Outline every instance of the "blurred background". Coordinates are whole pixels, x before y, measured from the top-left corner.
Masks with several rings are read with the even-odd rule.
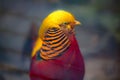
[[[0,80],[29,80],[29,75],[30,57],[33,44],[36,39],[38,30],[41,23],[44,18],[52,11],[58,9],[63,9],[68,11],[74,14],[77,19],[77,20],[81,21],[82,25],[77,27],[76,28],[76,37],[80,47],[83,56],[85,61],[85,65],[86,71],[84,80],[120,80],[120,27],[120,0],[0,0]]]

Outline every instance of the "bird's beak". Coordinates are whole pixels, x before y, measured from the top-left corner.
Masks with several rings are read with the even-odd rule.
[[[81,23],[79,21],[75,20],[75,25],[80,25]]]

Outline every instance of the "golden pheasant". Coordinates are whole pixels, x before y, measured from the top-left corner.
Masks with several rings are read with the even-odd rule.
[[[76,20],[72,14],[66,11],[62,10],[56,10],[49,14],[43,21],[41,25],[39,30],[38,37],[33,48],[32,55],[30,70],[30,79],[33,80],[83,80],[85,70],[84,69],[84,63],[83,58],[79,49],[79,47],[75,37],[74,30],[75,26],[80,24],[80,22]]]

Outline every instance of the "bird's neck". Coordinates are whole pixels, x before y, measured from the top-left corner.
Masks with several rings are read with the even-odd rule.
[[[62,56],[60,55],[64,54],[65,50],[66,52],[69,47],[71,43],[71,42],[68,36],[61,30],[56,28],[51,28],[53,29],[50,29],[46,32],[44,37],[42,46],[40,50],[40,54],[41,58],[46,59],[44,60],[55,59],[57,57]]]

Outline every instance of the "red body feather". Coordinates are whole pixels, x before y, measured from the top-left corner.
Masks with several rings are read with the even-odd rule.
[[[84,72],[84,63],[83,58],[79,49],[79,47],[77,43],[76,39],[74,35],[72,35],[70,39],[71,40],[71,44],[69,48],[65,53],[60,56],[59,55],[56,59],[46,60],[36,60],[36,56],[35,55],[32,59],[30,70],[30,79],[33,80],[83,80],[85,70]]]

